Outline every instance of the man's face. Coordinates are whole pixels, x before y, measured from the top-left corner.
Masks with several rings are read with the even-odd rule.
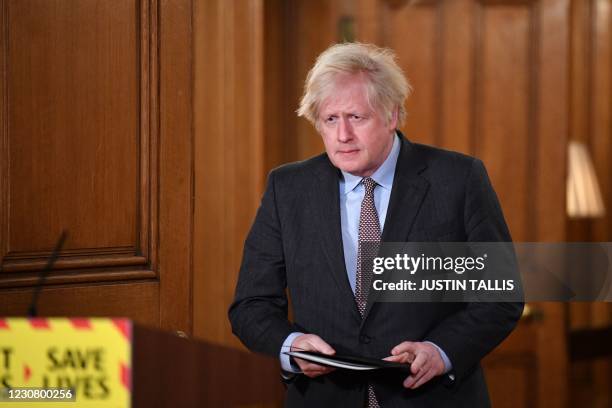
[[[337,79],[333,90],[330,96],[324,100],[319,111],[318,127],[328,155],[331,161],[337,168],[357,176],[364,177],[370,177],[384,161],[390,152],[393,142],[394,133],[397,123],[397,114],[393,114],[393,119],[388,122],[368,104],[364,74],[344,75]]]

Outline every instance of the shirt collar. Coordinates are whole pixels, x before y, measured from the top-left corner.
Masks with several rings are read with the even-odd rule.
[[[396,166],[399,155],[400,147],[400,140],[396,132],[391,150],[383,163],[370,177],[380,186],[391,191]],[[358,186],[363,178],[341,170],[343,177],[342,189],[341,191],[343,194],[347,194]]]

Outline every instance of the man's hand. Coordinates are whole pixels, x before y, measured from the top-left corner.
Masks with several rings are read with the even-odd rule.
[[[291,351],[316,351],[324,354],[331,355],[335,354],[335,350],[333,348],[317,335],[309,334],[304,334],[295,338],[291,346]],[[298,358],[293,358],[305,375],[311,378],[330,373],[336,369],[320,365],[309,362]]]
[[[406,388],[415,389],[424,384],[435,376],[442,375],[445,369],[445,365],[439,352],[435,346],[430,343],[424,342],[413,342],[405,341],[394,347],[391,351],[391,356],[384,359],[388,361],[404,363],[411,363],[411,375],[404,380],[403,385]]]

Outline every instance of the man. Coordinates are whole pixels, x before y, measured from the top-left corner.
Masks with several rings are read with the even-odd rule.
[[[404,103],[410,88],[391,51],[368,45],[351,43],[332,46],[321,54],[308,76],[298,114],[313,123],[323,140],[327,153],[302,162],[285,165],[270,173],[266,190],[246,243],[235,298],[229,313],[234,332],[250,350],[280,356],[285,378],[289,378],[286,403],[292,407],[427,407],[452,406],[479,407],[491,405],[479,361],[511,332],[523,311],[520,303],[368,303],[368,288],[362,283],[369,271],[360,271],[361,242],[446,241],[511,241],[497,198],[481,162],[474,158],[409,142],[397,129],[405,118]],[[366,374],[334,369],[283,355],[286,350],[315,350],[324,354],[349,353],[411,364],[411,375],[399,377],[395,373]],[[288,321],[287,289],[292,302],[293,322]]]

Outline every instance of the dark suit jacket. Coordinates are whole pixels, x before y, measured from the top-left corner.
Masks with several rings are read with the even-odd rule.
[[[317,334],[337,350],[382,358],[389,355],[392,348],[403,341],[431,341],[445,351],[453,365],[454,381],[448,381],[448,376],[437,377],[415,391],[402,388],[403,376],[388,374],[375,376],[338,371],[312,380],[301,374],[288,386],[286,403],[291,407],[363,407],[367,382],[373,383],[381,407],[482,407],[490,405],[487,389],[479,361],[506,337],[515,326],[522,312],[522,303],[373,303],[370,299],[364,320],[360,317],[347,276],[342,247],[338,181],[342,174],[331,163],[326,153],[305,161],[286,165],[270,172],[266,191],[247,239],[234,302],[229,311],[233,331],[250,350],[277,356],[286,337],[296,331]],[[383,242],[424,241],[467,241],[486,242],[511,240],[499,203],[481,161],[464,155],[413,143],[401,137],[401,146],[382,238]],[[292,303],[293,323],[287,319],[288,304],[286,287]]]

